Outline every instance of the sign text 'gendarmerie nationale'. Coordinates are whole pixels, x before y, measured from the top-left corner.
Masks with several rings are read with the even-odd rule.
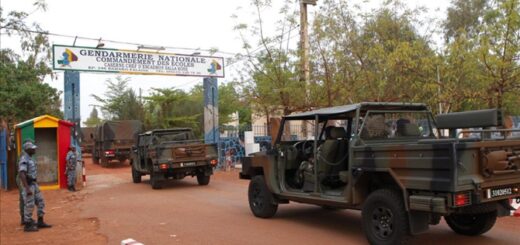
[[[165,53],[110,49],[103,49],[87,47],[83,47],[59,45],[53,45],[53,69],[58,70],[66,70],[96,72],[107,72],[116,73],[139,74],[166,75],[183,76],[216,77],[224,77],[224,59],[221,57],[199,56]]]

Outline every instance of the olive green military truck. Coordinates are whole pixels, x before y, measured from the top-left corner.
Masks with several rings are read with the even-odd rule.
[[[100,163],[102,167],[108,167],[109,163],[114,160],[119,160],[120,162],[124,162],[128,159],[130,159],[132,145],[134,145],[137,134],[143,131],[143,126],[140,120],[122,120],[120,121],[106,121],[96,127],[95,132],[91,136],[94,142],[92,153],[93,162],[97,164]]]
[[[174,128],[172,129],[158,129],[139,134],[137,139],[136,144],[133,148],[132,169],[132,178],[134,183],[140,183],[142,175],[150,175],[150,183],[153,189],[158,189],[162,188],[162,181],[169,179],[182,179],[187,176],[196,176],[199,185],[208,185],[214,168],[218,162],[217,149],[216,144],[205,144],[200,140],[195,138],[193,131],[188,128]]]
[[[512,130],[500,129],[501,115],[499,110],[487,110],[445,114],[434,118],[424,104],[398,103],[361,103],[327,108],[286,116],[282,119],[279,132],[272,150],[252,154],[244,158],[240,179],[251,179],[248,191],[250,209],[255,216],[265,218],[274,216],[279,204],[292,201],[313,204],[328,208],[361,210],[363,229],[370,244],[400,244],[409,237],[428,230],[429,226],[438,224],[442,216],[454,232],[466,235],[479,235],[491,229],[497,217],[510,215],[511,207],[508,200],[520,196],[520,139],[510,137]],[[464,128],[482,128],[478,130],[460,130]],[[451,137],[441,137],[441,131]]]

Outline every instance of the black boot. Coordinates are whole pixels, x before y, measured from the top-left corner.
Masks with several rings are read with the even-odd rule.
[[[52,226],[53,225],[46,224],[43,219],[43,217],[38,217],[37,227],[40,228],[51,228]]]
[[[71,188],[74,193],[76,190],[74,185],[72,185]]]
[[[22,215],[21,219],[21,223],[19,224],[24,225],[25,225],[24,217]]]
[[[24,232],[36,232],[38,231],[38,227],[37,226],[32,219],[31,221],[27,222],[25,222],[24,227]]]

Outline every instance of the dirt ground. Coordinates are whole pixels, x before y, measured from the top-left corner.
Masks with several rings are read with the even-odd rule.
[[[107,237],[97,232],[100,226],[98,218],[94,217],[81,217],[81,210],[78,205],[85,200],[89,194],[84,190],[72,193],[66,190],[42,191],[46,205],[45,222],[54,226],[48,229],[42,229],[38,232],[27,233],[23,232],[23,227],[20,223],[19,208],[19,196],[17,190],[6,191],[2,190],[0,193],[0,244],[4,245],[7,244],[107,244]],[[77,189],[81,189],[80,185]]]
[[[17,190],[0,192],[0,244],[120,244],[123,239],[132,238],[146,244],[315,244],[367,244],[362,230],[360,212],[344,210],[336,211],[325,210],[316,206],[293,203],[280,206],[276,215],[270,219],[255,218],[250,212],[247,200],[247,191],[248,181],[238,179],[238,171],[216,172],[208,186],[199,186],[195,179],[188,177],[184,180],[167,182],[162,190],[152,190],[146,176],[141,183],[135,184],[131,181],[130,167],[126,164],[115,164],[106,169],[91,163],[90,159],[86,158],[87,174],[87,186],[74,194],[64,190],[43,192],[47,205],[46,221],[55,227],[25,234],[19,222]],[[517,244],[520,239],[520,218],[507,217],[499,219],[491,231],[480,237],[465,237],[454,234],[443,221],[439,225],[431,227],[429,231],[412,239],[411,244]]]

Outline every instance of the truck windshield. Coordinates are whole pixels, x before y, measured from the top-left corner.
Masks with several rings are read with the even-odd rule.
[[[283,126],[281,138],[281,141],[284,142],[290,141],[291,142],[295,141],[310,140],[314,139],[315,124],[315,120],[286,120]],[[322,124],[321,122],[319,126],[321,130]]]
[[[368,111],[365,116],[361,118],[360,137],[367,140],[388,139],[426,138],[431,138],[436,137],[437,131],[431,119],[431,115],[429,112],[419,111]]]

